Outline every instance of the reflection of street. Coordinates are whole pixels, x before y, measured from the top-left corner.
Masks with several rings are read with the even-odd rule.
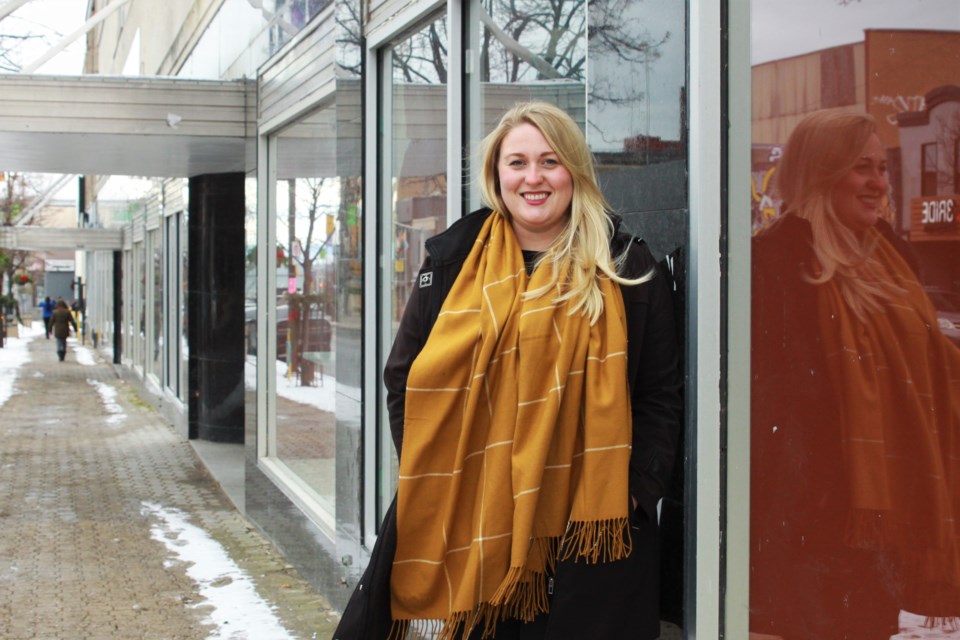
[[[325,502],[325,507],[332,516],[335,511],[336,480],[335,465],[336,448],[335,415],[332,411],[325,411],[278,395],[276,410],[276,452],[278,459],[283,462]]]
[[[335,464],[336,448],[336,381],[333,370],[324,373],[324,386],[302,386],[296,377],[286,377],[287,365],[282,361],[275,361],[276,414],[276,456],[321,498],[331,515],[334,511],[336,488]],[[245,374],[247,389],[255,389],[256,377],[256,358],[248,355]]]
[[[960,637],[960,628],[955,619],[937,619],[936,623],[926,617],[906,612],[900,612],[900,633],[892,637],[891,640],[912,640],[916,639],[929,640],[948,640]]]

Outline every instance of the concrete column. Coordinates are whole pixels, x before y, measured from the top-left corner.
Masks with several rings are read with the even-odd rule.
[[[244,439],[244,228],[245,209],[243,173],[197,175],[189,180],[188,267],[189,420],[189,437],[212,441],[242,443]]]

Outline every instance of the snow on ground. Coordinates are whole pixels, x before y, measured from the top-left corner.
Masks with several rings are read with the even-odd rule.
[[[327,374],[323,376],[323,386],[310,386],[301,386],[295,375],[287,377],[287,363],[277,360],[276,365],[276,388],[278,396],[303,404],[311,406],[324,411],[335,412],[336,381],[333,375]],[[245,383],[247,388],[256,389],[256,358],[248,356],[245,367]],[[319,371],[316,377],[319,381]]]
[[[926,617],[902,611],[900,617],[900,626],[901,632],[890,640],[955,640],[960,638],[960,627],[955,619],[942,619],[935,621],[932,628],[926,628],[925,624],[930,622]]]
[[[19,326],[19,337],[5,337],[3,347],[0,351],[0,408],[13,395],[14,385],[18,369],[30,360],[28,349],[28,343],[39,335],[43,335],[43,323],[33,323],[31,326]]]
[[[97,364],[97,362],[92,350],[86,346],[81,346],[77,344],[76,340],[72,339],[68,339],[68,355],[71,350],[75,356],[77,363],[86,366],[93,366]]]
[[[106,412],[110,414],[107,418],[107,424],[115,425],[121,424],[126,417],[120,405],[116,402],[117,392],[116,388],[108,384],[88,378],[86,382],[95,388],[103,402]]]
[[[223,547],[203,530],[189,523],[185,514],[177,509],[163,507],[155,503],[141,502],[141,513],[156,520],[151,529],[152,537],[165,545],[177,560],[186,564],[188,576],[196,582],[200,593],[206,599],[193,606],[210,611],[206,622],[216,626],[216,630],[209,636],[210,640],[295,640],[277,619],[271,606],[258,595],[249,576],[235,564]]]

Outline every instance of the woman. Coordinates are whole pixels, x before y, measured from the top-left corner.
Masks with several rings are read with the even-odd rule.
[[[753,249],[751,631],[785,638],[885,639],[897,633],[900,608],[934,617],[960,614],[960,563],[954,514],[960,514],[960,481],[955,461],[960,449],[960,351],[940,333],[934,309],[923,292],[909,249],[885,220],[888,185],[885,152],[869,115],[818,111],[801,122],[789,138],[776,175],[786,214],[756,238]]]
[[[671,301],[666,281],[645,245],[617,228],[596,182],[591,156],[582,132],[566,113],[547,103],[523,103],[508,111],[483,143],[481,193],[491,208],[472,213],[426,243],[428,255],[404,314],[384,374],[391,427],[400,462],[397,499],[335,638],[400,638],[414,621],[432,621],[442,638],[610,638],[651,639],[659,636],[657,503],[670,476],[679,431],[680,385]]]
[[[72,326],[75,333],[77,330],[77,326],[72,314],[63,300],[58,300],[50,320],[50,326],[56,340],[57,354],[60,361],[64,361],[67,348],[67,339],[70,333],[70,327]]]

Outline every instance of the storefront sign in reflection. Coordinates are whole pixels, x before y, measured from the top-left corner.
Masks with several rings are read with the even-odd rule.
[[[960,195],[948,195],[946,196],[930,196],[914,198],[911,202],[912,224],[913,230],[922,231],[926,234],[950,234],[957,235],[960,228],[958,224],[958,217],[960,217]]]

